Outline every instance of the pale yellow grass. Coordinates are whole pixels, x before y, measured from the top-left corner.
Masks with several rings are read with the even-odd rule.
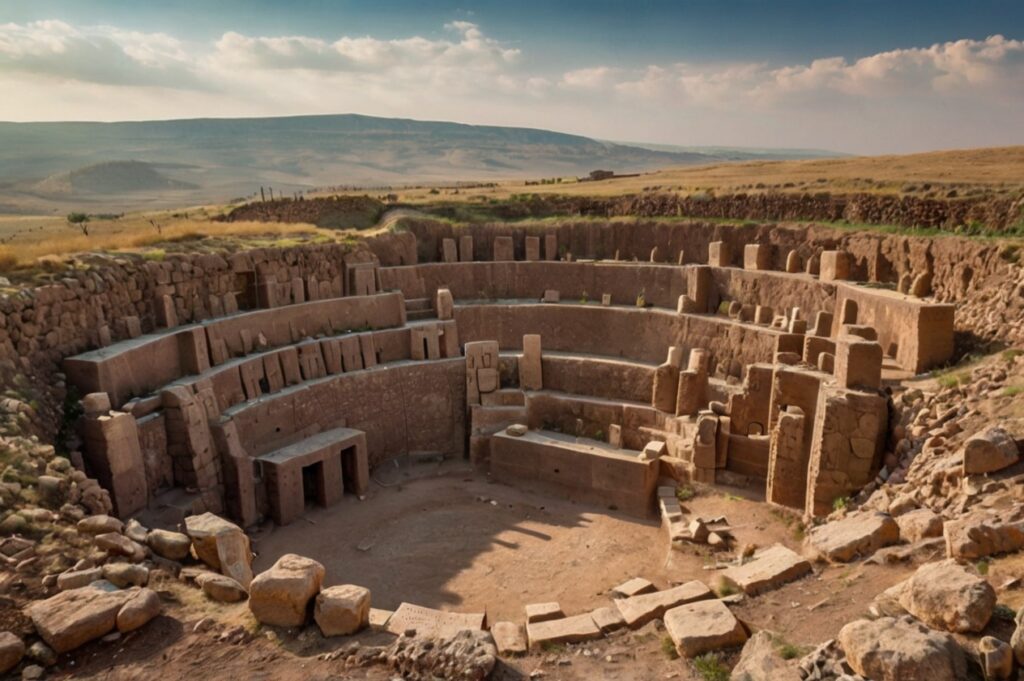
[[[577,183],[572,178],[559,184],[527,185],[522,181],[503,182],[491,187],[460,187],[457,194],[450,188],[439,188],[441,194],[430,194],[430,186],[398,190],[399,200],[416,202],[472,200],[476,197],[499,199],[522,193],[610,196],[639,193],[647,188],[684,193],[712,190],[718,192],[794,191],[799,192],[830,191],[834,192],[863,191],[901,194],[909,184],[935,183],[945,185],[964,185],[992,190],[1008,188],[1019,191],[1024,185],[1024,146],[942,151],[917,154],[790,161],[755,161],[671,168],[629,177],[603,181]]]
[[[70,225],[62,218],[39,217],[33,224],[23,217],[0,219],[0,233],[16,227],[18,231],[5,245],[0,246],[0,269],[33,263],[43,257],[63,256],[74,253],[92,251],[132,251],[167,243],[202,237],[223,238],[261,238],[272,239],[298,235],[334,237],[339,234],[302,223],[220,222],[203,219],[169,219],[165,216],[138,215],[114,220],[93,220],[87,224],[88,234],[84,234],[79,227]],[[26,230],[24,224],[31,224],[34,229]],[[159,231],[153,223],[161,225]]]

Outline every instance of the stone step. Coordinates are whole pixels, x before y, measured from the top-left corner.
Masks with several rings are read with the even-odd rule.
[[[433,305],[432,300],[428,298],[407,299],[405,301],[405,306],[407,311],[420,310],[433,310]]]
[[[426,310],[413,310],[407,311],[407,321],[417,321],[435,318],[433,310],[428,309]]]

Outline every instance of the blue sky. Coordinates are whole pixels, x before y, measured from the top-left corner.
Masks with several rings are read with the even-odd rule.
[[[711,0],[666,2],[547,2],[469,1],[410,2],[244,1],[6,0],[0,4],[0,91],[22,95],[0,98],[0,120],[120,119],[348,112],[549,128],[607,138],[681,144],[781,146],[813,146],[868,153],[1024,142],[1024,1],[936,2]]]

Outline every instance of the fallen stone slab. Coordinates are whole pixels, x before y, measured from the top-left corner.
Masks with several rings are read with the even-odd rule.
[[[278,559],[271,568],[261,573],[254,578],[249,586],[249,607],[257,620],[264,624],[286,627],[302,626],[306,621],[309,602],[320,590],[325,573],[325,567],[317,561],[293,554],[285,554]]]
[[[238,526],[212,513],[206,513],[196,516],[185,517],[186,531],[192,542],[192,546],[198,558],[212,568],[234,579],[244,587],[248,588],[253,578],[251,565],[252,559],[249,538]]]
[[[315,600],[314,619],[325,637],[334,636],[351,635],[368,626],[371,597],[370,590],[360,586],[348,584],[329,587],[321,591]]]
[[[849,562],[859,557],[864,558],[868,557],[880,548],[897,543],[899,539],[899,529],[894,519],[887,514],[874,512],[857,514],[813,528],[808,535],[807,546],[814,558],[831,562]]]
[[[996,593],[992,586],[981,576],[951,559],[923,565],[907,581],[900,595],[900,604],[911,614],[931,627],[955,633],[975,633],[983,630],[991,617],[996,603]]]
[[[964,443],[963,460],[963,469],[964,475],[985,474],[995,472],[1016,464],[1020,459],[1019,451],[1016,443],[1012,436],[1000,427],[991,427],[982,432],[971,437]]]
[[[779,543],[756,554],[751,561],[742,565],[728,568],[720,575],[724,582],[752,596],[776,589],[787,583],[803,577],[813,571],[810,562],[795,552]]]
[[[110,533],[120,534],[124,528],[123,522],[117,518],[103,514],[85,517],[77,523],[77,530],[82,533],[92,535],[98,535]]]
[[[502,655],[518,655],[527,652],[527,640],[523,627],[515,623],[506,621],[500,621],[491,626],[490,630],[496,646],[498,653]]]
[[[690,603],[672,609],[665,613],[664,620],[666,629],[680,655],[687,658],[692,658],[707,652],[738,646],[746,643],[747,635],[743,626],[724,603],[716,599]]]
[[[606,635],[610,633],[626,627],[626,623],[621,614],[616,608],[610,607],[600,607],[590,612],[591,617],[602,633]]]
[[[386,630],[387,625],[390,619],[393,615],[395,611],[371,607],[369,612],[368,621],[370,628],[376,631]]]
[[[566,616],[557,602],[547,602],[545,603],[529,604],[525,606],[526,617],[528,623],[540,622],[557,619],[561,619]]]
[[[653,592],[657,590],[656,586],[648,580],[640,577],[635,577],[613,588],[611,591],[612,597],[625,598],[629,598],[634,596]]]
[[[846,624],[839,633],[838,641],[846,656],[847,664],[858,674],[876,681],[961,681],[966,678],[967,667],[964,652],[950,634],[934,631],[910,616],[896,618],[886,617],[875,620],[859,620]]]
[[[762,630],[752,635],[743,646],[739,660],[733,670],[730,678],[739,681],[802,681],[796,660],[786,660],[782,658],[775,635],[771,632]]]
[[[104,636],[116,627],[118,612],[131,596],[130,592],[120,590],[103,580],[86,586],[61,592],[47,599],[31,603],[26,610],[41,638],[54,650],[59,653],[68,652],[90,641]]]
[[[584,614],[565,618],[529,623],[527,625],[527,635],[530,647],[535,649],[550,645],[570,643],[578,643],[602,638],[602,633],[589,614]]]
[[[81,570],[70,570],[57,576],[57,586],[60,591],[65,591],[86,586],[94,582],[103,578],[103,572],[102,568],[90,568]]]
[[[450,638],[463,630],[478,631],[483,630],[486,617],[484,613],[454,613],[423,607],[408,603],[401,603],[398,609],[392,614],[387,623],[386,630],[399,635],[414,630],[417,637],[427,637]]]
[[[698,581],[692,581],[669,589],[652,593],[638,595],[627,599],[615,599],[613,602],[629,628],[636,629],[651,621],[662,617],[667,610],[687,603],[714,598],[714,594],[706,585]]]

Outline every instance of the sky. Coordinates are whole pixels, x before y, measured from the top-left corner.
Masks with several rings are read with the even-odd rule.
[[[608,2],[497,1],[191,0],[0,0],[0,121],[121,120],[346,113],[549,129],[614,140],[684,145],[823,148],[854,153],[897,153],[949,148],[1024,144],[1024,3],[1020,0],[887,0],[697,0]]]

